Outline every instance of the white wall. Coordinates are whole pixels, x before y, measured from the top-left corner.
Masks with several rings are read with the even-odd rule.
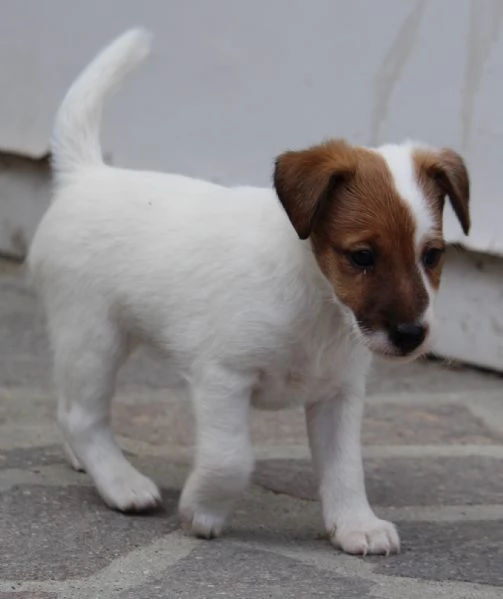
[[[111,106],[105,121],[105,148],[111,151],[115,163],[178,171],[226,182],[268,184],[274,155],[285,148],[302,146],[330,135],[344,136],[356,143],[370,144],[413,137],[435,144],[454,146],[467,156],[473,175],[474,226],[469,247],[502,254],[503,180],[500,173],[503,162],[503,36],[499,36],[503,15],[503,1],[499,0],[158,0],[100,0],[70,1],[3,0],[0,28],[0,150],[38,157],[47,152],[53,114],[66,87],[95,51],[128,26],[143,23],[156,33],[154,55]],[[449,237],[461,241],[459,228],[449,219]]]

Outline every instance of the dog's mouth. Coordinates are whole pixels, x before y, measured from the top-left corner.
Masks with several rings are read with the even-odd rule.
[[[387,361],[396,362],[411,362],[425,355],[428,351],[426,344],[422,346],[411,352],[406,353],[402,351],[398,350],[394,348],[384,349],[374,349],[370,348],[373,354]]]
[[[359,332],[364,345],[375,355],[390,361],[401,362],[410,362],[420,357],[428,352],[429,348],[429,335],[426,333],[420,342],[413,346],[406,347],[395,345],[391,339],[391,335],[384,331],[374,332],[370,332],[360,328]]]
[[[372,330],[363,322],[358,320],[347,306],[344,314],[349,331],[372,353],[389,361],[400,362],[410,362],[428,353],[431,345],[431,318],[423,318],[421,324],[401,326],[390,329]]]

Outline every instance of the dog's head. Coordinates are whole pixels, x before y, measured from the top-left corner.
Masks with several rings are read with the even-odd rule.
[[[349,309],[355,330],[369,348],[376,353],[398,357],[413,357],[425,351],[432,323],[432,300],[439,286],[445,248],[442,231],[444,199],[448,197],[465,235],[470,231],[469,179],[466,167],[461,157],[451,149],[436,150],[410,143],[384,146],[374,150],[352,146],[343,141],[335,140],[302,151],[287,152],[278,157],[275,168],[274,181],[277,194],[300,239],[309,238],[320,269],[333,288],[335,298]]]

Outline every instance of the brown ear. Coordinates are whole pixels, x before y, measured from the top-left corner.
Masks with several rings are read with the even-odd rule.
[[[332,140],[302,151],[290,151],[281,155],[276,159],[274,175],[274,184],[278,197],[299,237],[304,240],[309,237],[320,209],[329,196],[335,185],[353,173],[356,167],[356,159],[353,147],[341,140]]]
[[[432,167],[432,173],[438,186],[444,194],[448,196],[453,209],[461,225],[463,232],[468,235],[471,223],[469,207],[470,187],[469,175],[465,164],[461,156],[453,150],[449,149],[444,149],[438,152],[436,161]]]

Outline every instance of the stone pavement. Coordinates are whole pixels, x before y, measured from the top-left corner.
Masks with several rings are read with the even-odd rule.
[[[188,407],[163,391],[163,366],[140,355],[123,372],[113,420],[122,445],[143,471],[162,484],[164,508],[149,516],[125,516],[108,510],[97,497],[86,475],[73,472],[64,461],[54,420],[55,403],[50,388],[49,357],[41,323],[31,294],[24,284],[19,269],[2,264],[0,278],[0,599],[73,599],[236,598],[441,599],[500,599],[503,595],[503,393],[501,377],[427,362],[404,366],[377,365],[371,381],[364,436],[369,497],[380,515],[398,523],[404,545],[401,555],[384,558],[357,558],[343,555],[330,547],[323,533],[315,485],[308,457],[302,412],[255,413],[252,430],[258,459],[254,483],[239,505],[227,533],[222,539],[208,542],[184,537],[176,519],[176,502],[188,469],[193,431]]]

